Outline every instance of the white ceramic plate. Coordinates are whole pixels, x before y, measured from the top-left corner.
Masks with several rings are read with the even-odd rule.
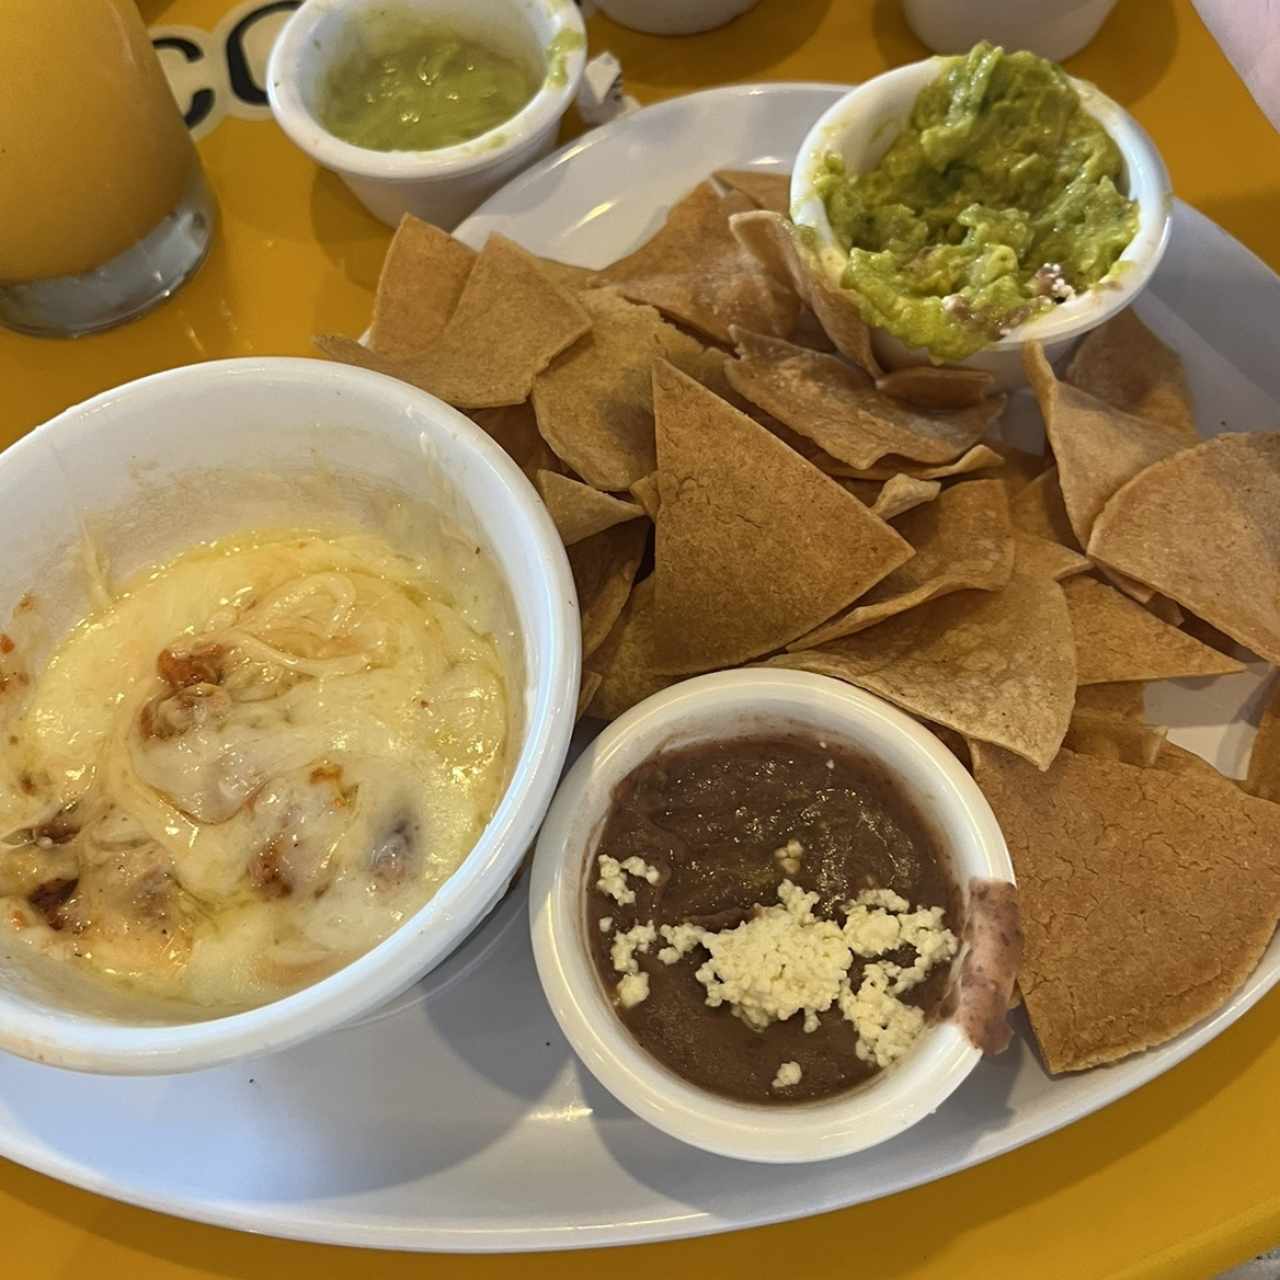
[[[985,1062],[938,1113],[898,1139],[847,1160],[783,1169],[732,1162],[687,1148],[626,1113],[574,1060],[543,1000],[533,966],[523,912],[501,908],[470,947],[469,973],[398,1013],[259,1062],[189,1076],[130,1080],[73,1076],[0,1055],[0,1154],[95,1191],[179,1215],[266,1233],[358,1245],[429,1250],[530,1250],[669,1239],[811,1214],[892,1193],[1001,1154],[1096,1110],[1168,1069],[1237,1019],[1280,978],[1280,941],[1227,1009],[1168,1045],[1110,1068],[1051,1082],[1022,1038],[1002,1057]],[[474,244],[498,228],[539,252],[594,266],[621,255],[657,225],[666,205],[716,166],[785,168],[809,125],[841,90],[821,86],[777,85],[710,91],[649,109],[575,143],[499,193],[459,233]],[[1280,279],[1200,214],[1179,205],[1171,248],[1139,310],[1186,358],[1205,430],[1257,428],[1278,422],[1280,370],[1266,339],[1280,326]],[[1238,773],[1250,740],[1265,668],[1238,677],[1153,688],[1148,711],[1181,743]],[[1010,414],[1015,432],[1034,430],[1035,415],[1024,400]]]

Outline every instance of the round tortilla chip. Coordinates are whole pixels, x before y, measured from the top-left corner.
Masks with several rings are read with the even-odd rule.
[[[1061,587],[1046,578],[1016,575],[999,591],[964,591],[940,597],[821,649],[778,655],[766,664],[811,671],[836,677],[883,696],[917,716],[945,726],[973,740],[997,743],[1044,769],[1053,761],[1068,726],[1075,695],[1075,659],[1068,614]]]
[[[733,665],[778,648],[847,605],[913,554],[909,544],[844,490],[759,425],[670,364],[659,361],[653,370],[660,496],[655,554],[657,645],[662,666],[670,673],[689,673]]]
[[[947,593],[967,589],[997,590],[1008,583],[1014,564],[1014,544],[1008,516],[1008,505],[1003,486],[997,480],[981,480],[955,485],[930,504],[919,508],[900,519],[895,527],[917,553],[858,599],[851,608],[786,646],[789,651],[822,647],[833,641],[858,632]]]
[[[1280,663],[1280,463],[1280,433],[1224,434],[1152,465],[1115,493],[1098,518],[1089,545],[1089,556],[1157,590],[1272,663]]]
[[[726,366],[727,378],[737,392],[847,466],[863,470],[873,466],[887,455],[896,455],[920,463],[937,464],[953,462],[979,440],[1004,407],[1004,397],[993,397],[976,407],[943,413],[917,411],[878,391],[868,374],[840,359],[736,327],[733,331],[739,358]]]
[[[1189,772],[1179,774],[1063,751],[1047,772],[1040,773],[1010,755],[982,747],[975,752],[975,775],[1004,832],[1016,873],[1025,939],[1019,985],[1048,1070],[1055,1072],[1082,1070],[1163,1043],[1221,1007],[1251,973],[1274,933],[1280,906],[1280,808]]]
[[[1080,685],[1226,675],[1244,670],[1242,664],[1158,619],[1154,614],[1098,580],[1088,577],[1076,577],[1063,584],[1076,646],[1077,681]]]

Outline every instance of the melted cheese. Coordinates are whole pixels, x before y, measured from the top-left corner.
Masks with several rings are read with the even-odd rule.
[[[385,938],[428,900],[465,857],[494,810],[505,784],[508,711],[504,672],[492,639],[472,627],[440,568],[409,560],[376,537],[263,532],[199,547],[135,580],[68,636],[36,681],[25,709],[0,747],[0,906],[5,924],[32,945],[158,995],[237,1008],[283,995],[338,968]]]

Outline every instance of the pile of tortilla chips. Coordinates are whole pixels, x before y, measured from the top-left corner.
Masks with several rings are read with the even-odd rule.
[[[928,725],[971,767],[1003,826],[1017,870],[1027,942],[1020,989],[1049,1070],[1079,1070],[1161,1042],[1222,1004],[1248,975],[1280,918],[1280,700],[1268,713],[1246,784],[1236,785],[1143,720],[1144,681],[1219,678],[1243,670],[1237,645],[1280,664],[1280,433],[1198,438],[1182,361],[1129,311],[1091,333],[1061,380],[1034,344],[1025,359],[1050,450],[1043,456],[1012,448],[998,436],[1005,402],[986,373],[950,368],[880,369],[854,298],[821,277],[787,219],[784,176],[744,170],[718,173],[676,204],[653,237],[619,262],[592,271],[538,258],[496,234],[477,252],[409,218],[400,226],[383,267],[368,346],[336,336],[317,340],[326,354],[400,377],[462,408],[511,455],[536,485],[566,545],[580,600],[584,669],[579,714],[609,720],[686,675],[759,662],[829,675],[881,695]]]

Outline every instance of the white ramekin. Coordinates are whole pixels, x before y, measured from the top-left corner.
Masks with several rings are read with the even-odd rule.
[[[0,1048],[34,1060],[79,1070],[131,1074],[184,1071],[275,1051],[352,1020],[393,998],[448,956],[502,897],[531,844],[560,777],[575,716],[580,648],[574,587],[560,540],[533,487],[496,443],[459,412],[405,383],[321,359],[253,359],[214,361],[147,377],[73,407],[0,454],[0,506],[5,512],[6,538],[0,556],[0,616],[6,620],[24,592],[34,591],[47,625],[44,653],[91,607],[79,542],[86,523],[116,573],[128,574],[199,541],[243,529],[328,520],[397,528],[397,509],[439,512],[487,548],[509,595],[503,644],[514,656],[512,707],[518,747],[506,793],[473,850],[433,898],[388,939],[340,971],[284,999],[231,1016],[211,1017],[126,992],[112,992],[0,935]]]
[[[1089,82],[1071,79],[1084,107],[1114,139],[1124,159],[1127,194],[1139,202],[1139,230],[1121,256],[1114,278],[1023,326],[959,363],[992,372],[999,387],[1012,389],[1026,384],[1020,349],[1029,341],[1041,341],[1051,362],[1063,358],[1080,337],[1134,301],[1154,273],[1167,247],[1171,228],[1172,194],[1167,169],[1152,140],[1131,115]],[[841,156],[849,173],[859,173],[874,166],[908,122],[917,95],[941,74],[945,60],[932,58],[878,75],[848,93],[819,118],[802,144],[792,175],[791,212],[797,224],[813,228],[822,269],[838,284],[847,258],[831,228],[823,201],[813,189],[828,154]],[[928,352],[908,346],[883,330],[873,330],[872,339],[877,356],[890,369],[928,362]]]
[[[936,1110],[976,1066],[981,1054],[953,1021],[930,1025],[909,1055],[865,1085],[836,1099],[797,1105],[754,1105],[727,1100],[686,1082],[649,1055],[629,1033],[613,1008],[593,965],[585,934],[589,867],[616,785],[634,768],[664,748],[757,734],[796,731],[847,745],[886,765],[932,828],[963,893],[972,878],[1013,881],[1012,867],[1000,829],[977,785],[942,743],[903,713],[870,694],[822,676],[755,667],[697,677],[655,695],[614,722],[585,750],[562,784],[539,838],[531,876],[531,927],[537,969],[551,1009],[579,1057],[604,1086],[635,1113],[676,1138],[717,1154],[762,1162],[805,1162],[850,1154],[896,1135]]]
[[[694,34],[721,27],[759,4],[761,0],[597,0],[598,7],[615,23],[641,32],[666,36]]]
[[[908,24],[921,41],[938,54],[962,54],[982,39],[1011,49],[1025,49],[1059,63],[1089,45],[1116,4],[1116,0],[996,0],[903,0],[903,12]]]
[[[585,62],[586,44],[582,18],[573,0],[396,0],[395,13],[407,12],[482,38],[488,34],[501,48],[517,47],[550,71],[547,49],[561,35],[576,45],[555,57],[557,73],[548,75],[530,102],[509,121],[463,144],[426,151],[376,151],[353,145],[330,134],[317,118],[316,103],[331,65],[344,50],[354,24],[390,8],[384,0],[307,0],[288,21],[273,48],[267,67],[267,94],[276,120],[293,141],[319,164],[337,173],[372,214],[393,227],[406,212],[450,230],[495,190],[554,147],[562,115],[575,98]]]

